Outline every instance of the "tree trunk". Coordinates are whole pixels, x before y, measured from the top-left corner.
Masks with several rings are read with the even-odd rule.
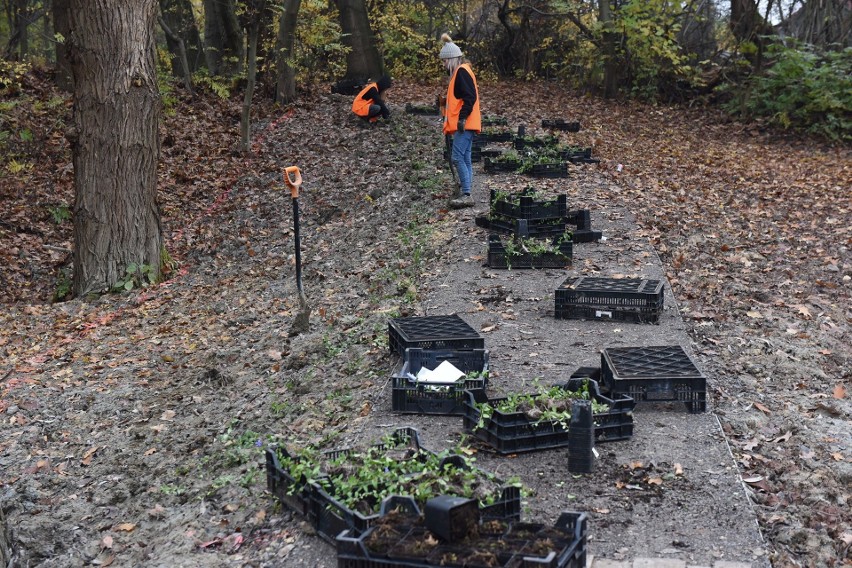
[[[53,0],[52,4],[54,33],[62,37],[56,39],[55,47],[56,53],[56,73],[55,80],[58,88],[69,93],[73,90],[73,82],[68,50],[68,41],[70,38],[70,25],[69,0]]]
[[[347,69],[344,79],[349,80],[361,80],[369,78],[377,79],[383,74],[384,64],[376,45],[375,38],[370,26],[365,0],[336,0],[343,37],[343,43],[351,49],[347,56]]]
[[[171,34],[166,33],[166,42],[172,59],[172,71],[175,77],[184,79],[184,74],[180,60],[181,55],[180,50],[182,41],[189,73],[196,71],[203,63],[203,48],[198,28],[195,21],[190,0],[159,0],[162,17]]]
[[[599,20],[601,23],[603,31],[601,39],[601,45],[604,58],[604,98],[615,98],[618,94],[620,84],[622,75],[622,69],[619,63],[617,49],[619,38],[619,34],[614,31],[613,19],[609,0],[600,0],[599,5]]]
[[[149,267],[153,278],[159,279],[163,243],[159,209],[157,202],[157,166],[160,147],[158,133],[160,106],[155,60],[156,0],[71,0],[69,5],[71,16],[70,52],[74,83],[74,120],[68,137],[71,142],[75,181],[74,226],[74,267],[73,290],[76,296],[106,291],[127,277],[127,269],[132,265]]]
[[[277,77],[276,102],[287,104],[292,102],[296,99],[295,78],[295,67],[292,60],[294,43],[298,12],[301,4],[301,0],[285,0],[282,13],[280,17],[278,36]]]
[[[205,20],[205,53],[207,65],[211,73],[215,75],[228,76],[239,72],[244,58],[243,37],[240,24],[236,14],[234,0],[204,0]]]
[[[172,62],[172,70],[178,77],[182,77],[183,81],[184,87],[190,94],[194,96],[192,76],[188,59],[187,52],[183,39],[174,32],[163,18],[159,16],[158,21],[167,38],[174,42],[176,53],[173,51]]]
[[[257,64],[257,47],[260,24],[260,14],[255,14],[253,19],[248,28],[247,83],[244,98],[241,117],[241,151],[246,155],[250,150],[250,113],[255,84]]]

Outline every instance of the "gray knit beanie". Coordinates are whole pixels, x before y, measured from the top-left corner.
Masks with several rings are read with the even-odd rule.
[[[446,33],[441,36],[441,40],[445,42],[440,52],[439,56],[442,60],[455,58],[463,56],[461,49],[456,44],[452,42],[452,38]]]

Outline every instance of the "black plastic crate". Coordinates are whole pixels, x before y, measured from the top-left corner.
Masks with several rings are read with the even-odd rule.
[[[431,115],[438,116],[439,110],[437,106],[433,105],[416,104],[410,103],[406,103],[405,108],[405,112],[409,114],[422,115]]]
[[[533,177],[546,178],[563,178],[568,177],[568,171],[567,162],[561,161],[563,162],[548,162],[532,164],[531,168],[527,173]]]
[[[333,543],[335,536],[348,529],[359,535],[381,514],[365,515],[352,510],[334,496],[333,482],[326,474],[320,474],[313,480],[294,480],[278,461],[273,447],[267,450],[267,480],[269,489],[289,508],[304,516],[322,538]],[[480,518],[505,521],[519,520],[521,510],[521,495],[519,487],[510,485],[500,488],[499,493],[492,503],[480,502]],[[417,430],[406,427],[393,430],[385,441],[373,444],[371,448],[387,452],[398,450],[410,452],[411,459],[427,459],[436,455],[421,446]],[[471,469],[471,464],[462,455],[448,455],[441,458],[439,464],[441,468],[451,465],[459,469]],[[331,460],[352,454],[355,450],[351,447],[323,452],[323,459]],[[295,487],[298,491],[291,495],[290,487]],[[281,449],[285,456],[290,457],[286,450]]]
[[[552,200],[535,200],[533,191],[525,191],[505,195],[493,189],[490,192],[490,210],[492,214],[512,219],[521,219],[532,220],[547,219],[559,221],[567,220],[568,212],[566,195],[560,195]]]
[[[582,209],[580,210],[571,210],[566,213],[566,220],[568,223],[576,226],[578,230],[591,230],[591,221],[590,210],[586,209]]]
[[[484,349],[462,350],[427,350],[416,348],[411,348],[406,350],[402,367],[392,375],[392,411],[405,413],[459,415],[463,414],[463,395],[465,390],[479,390],[487,388],[487,379],[489,352]],[[448,361],[461,371],[467,373],[480,373],[479,377],[469,378],[449,383],[418,383],[408,378],[409,373],[415,376],[423,367],[433,370],[444,361]]]
[[[576,244],[593,242],[601,240],[603,234],[601,231],[585,230],[577,230],[572,233],[572,241]]]
[[[521,160],[503,159],[499,160],[488,157],[483,158],[484,170],[487,173],[510,172],[514,172],[520,169],[522,166]]]
[[[493,142],[497,143],[502,142],[508,142],[512,141],[514,137],[514,132],[507,130],[502,131],[481,131],[478,135],[479,140],[483,143],[489,142]]]
[[[571,132],[579,132],[580,128],[580,122],[568,122],[560,118],[558,119],[543,119],[541,124],[543,128],[547,129]]]
[[[483,158],[496,158],[503,154],[503,150],[498,148],[482,148],[480,152]]]
[[[428,536],[421,517],[393,517],[398,531],[398,537],[388,542],[384,550],[372,554],[369,545],[373,529],[361,535],[354,535],[349,532],[340,534],[336,539],[338,560],[338,568],[430,568],[436,566],[475,568],[484,564],[465,562],[464,557],[481,550],[494,553],[495,567],[504,568],[585,568],[587,561],[588,522],[586,513],[563,511],[553,526],[536,523],[512,523],[503,532],[489,532],[481,525],[478,536],[459,543],[439,541],[430,549],[419,554],[401,552],[406,550],[405,543],[424,539]],[[531,545],[547,542],[550,547],[549,551],[533,551]]]
[[[495,407],[508,397],[491,399],[482,391],[467,391],[465,395],[465,411],[463,419],[464,429],[480,440],[495,449],[499,454],[508,454],[568,447],[570,440],[570,432],[557,422],[544,420],[538,421],[528,418],[523,412],[502,413]],[[588,384],[590,399],[609,405],[607,412],[594,414],[596,443],[630,439],[633,434],[633,409],[636,403],[631,397],[624,395],[609,398],[601,393],[598,383],[594,379],[569,379],[561,388],[571,391],[578,391],[584,384]],[[492,416],[486,420],[481,428],[477,427],[481,418],[481,413],[476,404],[489,403],[494,409]]]
[[[560,150],[560,154],[563,159],[571,161],[575,160],[579,161],[589,159],[592,157],[592,147],[562,147]]]
[[[485,349],[484,338],[457,314],[446,315],[399,318],[391,319],[388,324],[389,344],[390,351],[398,353],[402,358],[407,348],[417,348],[438,350],[445,349],[465,350],[470,349]]]
[[[513,147],[517,150],[523,150],[529,148],[534,148],[555,147],[559,145],[559,139],[555,136],[547,136],[542,138],[520,135],[513,139]]]
[[[629,395],[638,402],[657,402],[664,401],[684,402],[691,413],[698,413],[706,411],[706,377],[700,372],[680,345],[670,346],[612,348],[603,349],[601,353],[601,373],[604,383],[611,393]]]
[[[499,215],[491,215],[488,219],[488,228],[491,230],[505,233],[509,233],[523,237],[534,237],[538,238],[551,237],[559,237],[565,234],[567,229],[567,224],[564,219],[557,218],[537,219],[514,219],[503,217]]]
[[[498,269],[527,268],[563,268],[572,264],[573,254],[573,243],[568,239],[553,238],[552,245],[558,252],[551,252],[539,254],[534,254],[527,252],[509,253],[499,235],[489,234],[487,265],[491,268]],[[510,235],[510,239],[516,238]]]
[[[664,288],[662,280],[633,279],[620,279],[593,277],[569,277],[555,290],[555,318],[560,319],[602,319],[643,323],[658,323],[664,304]]]
[[[481,124],[483,127],[492,126],[505,126],[509,124],[507,118],[498,116],[482,116],[481,120]]]

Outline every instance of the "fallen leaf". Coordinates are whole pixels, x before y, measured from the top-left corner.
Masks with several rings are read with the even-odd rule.
[[[175,411],[171,410],[165,410],[160,417],[160,420],[165,421],[172,421],[176,415]]]
[[[629,467],[632,470],[638,469],[643,467],[643,463],[640,461],[633,461],[635,462],[630,462]]]
[[[742,479],[743,482],[751,484],[755,484],[760,482],[764,480],[764,477],[759,475],[756,475],[748,477]]]
[[[81,465],[89,465],[92,460],[94,455],[98,449],[97,445],[96,447],[90,448],[83,456],[81,460]]]
[[[657,477],[653,478],[649,478],[647,481],[648,484],[655,485],[662,485],[663,481],[661,477]]]
[[[369,415],[371,411],[372,407],[371,403],[369,401],[365,401],[363,404],[359,414],[361,417],[365,417]]]
[[[835,452],[831,454],[832,458],[837,461],[842,461],[844,460],[844,456],[839,452]]]
[[[751,311],[747,311],[746,315],[751,318],[756,318],[754,319],[760,318],[762,317],[760,313],[758,311],[750,310]]]
[[[772,443],[787,442],[792,437],[792,433],[791,431],[787,431],[786,433],[772,440]]]
[[[114,543],[113,541],[113,537],[109,535],[105,535],[102,539],[101,544],[103,548],[110,549],[112,548]]]
[[[681,464],[680,463],[676,463],[674,464],[675,470],[675,476],[679,476],[683,475],[683,468]]]
[[[144,453],[145,456],[149,456],[157,452],[156,448],[151,448],[147,450]]]
[[[746,451],[751,451],[757,447],[759,446],[760,442],[757,440],[753,439],[744,445],[743,448]]]
[[[606,508],[599,508],[593,507],[592,510],[597,513],[602,514],[608,514],[611,512],[610,509]]]
[[[836,399],[842,399],[844,398],[846,393],[845,388],[842,384],[838,384],[834,387],[833,392],[833,397]]]
[[[494,325],[489,325],[481,328],[482,333],[486,333],[494,330],[498,326]]]
[[[801,305],[797,306],[799,314],[803,315],[806,319],[810,319],[812,316],[809,309],[805,306],[804,305]]]
[[[136,529],[136,524],[132,523],[122,523],[118,525],[117,525],[115,529],[116,530],[126,532],[131,532]]]
[[[771,414],[771,411],[764,405],[760,403],[756,402],[753,402],[754,406],[763,412],[767,414]]]

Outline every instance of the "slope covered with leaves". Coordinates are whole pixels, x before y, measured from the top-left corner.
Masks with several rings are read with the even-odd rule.
[[[177,564],[184,556],[198,562],[198,546],[261,558],[270,541],[286,543],[289,533],[270,524],[260,503],[256,442],[266,443],[262,433],[284,431],[305,439],[330,441],[350,423],[369,413],[380,385],[386,317],[416,309],[418,278],[439,265],[448,237],[441,228],[450,184],[435,129],[402,115],[404,102],[431,103],[439,86],[397,85],[390,96],[399,118],[395,126],[367,130],[349,118],[347,97],[307,95],[294,109],[256,107],[253,154],[238,155],[239,99],[178,99],[163,118],[160,199],[168,248],[178,264],[164,285],[128,294],[50,304],[70,263],[71,224],[63,210],[73,202],[73,172],[62,130],[71,106],[32,74],[20,93],[4,98],[3,128],[18,143],[5,142],[6,167],[0,186],[0,294],[4,307],[0,333],[3,493],[0,508],[16,519],[15,538],[33,564],[72,565],[127,557]],[[850,337],[852,151],[786,137],[725,121],[706,111],[609,102],[567,93],[555,84],[482,84],[483,110],[534,130],[543,117],[581,121],[576,143],[593,146],[602,170],[613,182],[610,198],[634,212],[644,232],[659,252],[710,379],[711,396],[757,508],[776,565],[841,565],[849,559],[852,531],[847,490],[852,480]],[[281,186],[280,168],[297,163],[306,172],[304,229],[311,239],[305,274],[317,324],[309,338],[288,338],[287,325],[296,311],[290,200]],[[198,538],[164,537],[163,524]],[[59,519],[75,519],[59,527],[46,521],[46,512]],[[151,545],[127,547],[128,534]]]

